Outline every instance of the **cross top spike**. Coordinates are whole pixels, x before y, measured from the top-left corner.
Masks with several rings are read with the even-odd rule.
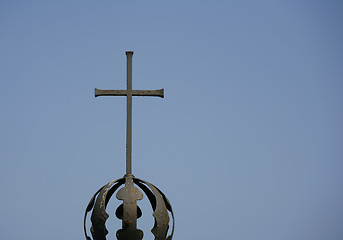
[[[132,174],[132,96],[151,96],[164,98],[164,89],[154,90],[132,90],[132,63],[133,51],[126,51],[127,61],[127,90],[103,90],[95,88],[95,97],[102,96],[127,96],[127,122],[126,143],[126,174]]]

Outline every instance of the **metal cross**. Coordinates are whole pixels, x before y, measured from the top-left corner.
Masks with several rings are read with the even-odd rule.
[[[154,90],[132,90],[132,61],[133,51],[126,51],[127,59],[127,90],[107,90],[95,89],[95,97],[102,96],[127,96],[127,116],[126,151],[126,174],[131,176],[132,172],[132,160],[131,156],[132,152],[132,96],[151,96],[164,98],[164,89]]]
[[[108,201],[117,189],[125,182],[125,186],[117,191],[116,198],[123,202],[116,210],[115,215],[122,220],[122,228],[115,233],[118,240],[142,240],[143,236],[143,231],[137,228],[137,219],[143,215],[137,203],[138,200],[142,200],[144,194],[135,186],[137,185],[147,196],[153,209],[153,214],[155,221],[154,227],[151,231],[157,240],[171,240],[174,232],[174,217],[171,205],[164,194],[152,184],[134,177],[132,174],[132,161],[131,157],[132,149],[132,96],[149,96],[164,97],[164,89],[156,90],[132,90],[132,63],[133,51],[127,51],[127,90],[105,90],[95,89],[95,97],[102,96],[127,96],[127,125],[126,148],[126,173],[124,177],[110,182],[101,188],[95,193],[87,207],[84,218],[84,230],[86,238],[89,240],[91,239],[87,234],[85,221],[88,212],[92,211],[91,219],[92,225],[90,230],[94,240],[105,240],[108,233],[105,223],[109,216],[106,210]],[[171,214],[173,221],[173,226],[171,234],[167,237],[169,225],[169,214]]]

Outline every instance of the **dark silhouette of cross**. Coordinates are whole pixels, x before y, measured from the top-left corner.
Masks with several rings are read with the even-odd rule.
[[[164,98],[164,89],[154,90],[132,90],[132,61],[133,51],[126,51],[127,59],[127,90],[103,90],[95,88],[95,97],[102,96],[127,96],[127,119],[126,154],[126,174],[131,176],[132,172],[132,160],[131,156],[132,152],[132,96],[151,96]]]

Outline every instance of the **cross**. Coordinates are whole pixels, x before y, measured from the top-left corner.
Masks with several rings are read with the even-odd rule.
[[[164,89],[154,90],[132,90],[132,61],[133,51],[126,51],[127,61],[127,90],[107,90],[95,89],[95,97],[102,96],[127,96],[127,120],[126,143],[126,175],[132,175],[132,161],[131,157],[132,151],[132,96],[151,96],[164,98]]]

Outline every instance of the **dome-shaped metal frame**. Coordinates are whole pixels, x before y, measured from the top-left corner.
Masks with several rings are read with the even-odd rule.
[[[139,187],[145,193],[148,198],[153,210],[153,214],[155,221],[154,226],[151,231],[155,237],[155,240],[171,240],[174,232],[174,216],[170,202],[162,192],[154,185],[146,181],[133,177],[132,176],[133,183]],[[84,232],[87,240],[92,240],[92,238],[88,236],[86,228],[87,214],[92,211],[91,220],[92,225],[90,229],[93,239],[94,240],[106,240],[106,236],[108,233],[105,224],[109,216],[106,210],[107,205],[110,199],[119,187],[125,183],[125,177],[110,182],[99,189],[92,197],[86,209],[84,217]],[[168,211],[172,218],[172,229],[171,234],[167,236],[170,221]],[[141,230],[137,229],[138,236],[135,237],[138,239],[143,239],[143,233]],[[117,239],[126,239],[122,237],[120,237],[122,229],[117,231]],[[124,230],[125,226],[123,226]],[[118,199],[118,192],[117,197]]]

